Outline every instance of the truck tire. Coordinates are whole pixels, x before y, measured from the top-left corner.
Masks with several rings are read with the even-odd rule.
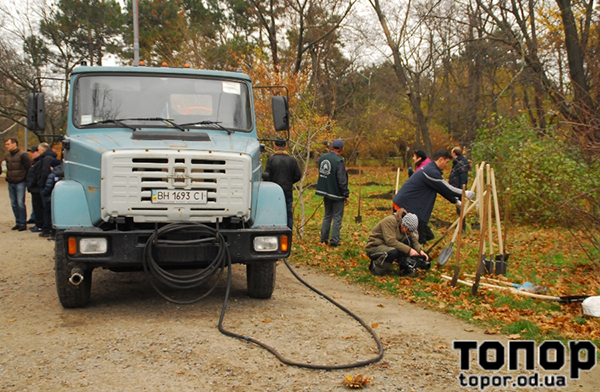
[[[250,263],[246,265],[247,279],[248,297],[259,299],[270,299],[275,287],[275,275],[276,277],[275,261],[270,262]]]
[[[55,279],[57,292],[60,303],[65,308],[78,308],[85,307],[89,301],[90,297],[92,281],[92,269],[83,269],[83,279],[79,285],[72,284],[69,280],[71,274],[72,264],[71,266],[65,256],[64,235],[57,231],[55,246]]]

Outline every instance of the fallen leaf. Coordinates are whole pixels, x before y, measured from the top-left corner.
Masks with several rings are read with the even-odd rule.
[[[382,308],[386,307],[382,304],[377,304],[378,307]]]
[[[353,337],[353,335],[346,335],[341,337],[343,338],[341,339],[349,339]]]
[[[372,328],[376,328],[380,325],[377,323],[372,323],[371,326]]]
[[[440,345],[436,347],[439,349],[445,349],[449,348],[445,345]]]
[[[513,340],[517,340],[521,338],[521,335],[519,334],[513,334],[508,336],[508,339]]]
[[[262,322],[265,323],[270,323],[273,322],[269,319],[263,319]]]
[[[361,389],[365,387],[370,381],[371,383],[371,378],[369,377],[365,377],[362,375],[358,375],[354,377],[350,376],[351,375],[347,375],[344,377],[344,381],[343,383],[346,387],[356,389]]]
[[[498,331],[494,330],[490,330],[488,329],[484,331],[484,334],[491,335],[499,334],[498,333]]]
[[[334,299],[338,299],[342,298],[342,296],[334,295],[331,297]]]

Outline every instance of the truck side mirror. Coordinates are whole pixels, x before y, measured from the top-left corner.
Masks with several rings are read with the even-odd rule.
[[[287,98],[282,96],[273,96],[272,99],[272,109],[274,125],[276,131],[289,131],[289,111]]]
[[[33,93],[28,96],[27,117],[27,128],[32,131],[45,129],[45,108],[44,97],[43,93]]]

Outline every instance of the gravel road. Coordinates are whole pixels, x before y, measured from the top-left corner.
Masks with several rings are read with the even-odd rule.
[[[93,275],[92,298],[86,309],[66,310],[59,305],[54,284],[53,243],[29,231],[21,232],[9,230],[14,224],[5,181],[1,178],[0,189],[0,266],[0,391],[58,391],[71,389],[89,391],[338,391],[349,390],[342,384],[346,375],[362,375],[373,379],[365,389],[375,391],[464,391],[459,382],[459,353],[451,347],[454,340],[496,340],[507,341],[505,337],[486,335],[480,330],[437,311],[422,309],[402,299],[387,297],[303,266],[294,268],[301,277],[354,312],[375,329],[385,346],[383,361],[365,367],[346,370],[313,370],[284,365],[267,351],[253,344],[223,335],[216,329],[225,291],[225,278],[221,278],[215,291],[201,302],[183,307],[166,301],[155,293],[142,273],[115,273],[105,270],[95,270]],[[275,348],[284,356],[296,362],[329,365],[345,364],[372,358],[377,355],[377,346],[371,337],[358,323],[297,281],[281,261],[277,268],[277,286],[272,300],[250,300],[245,293],[245,272],[242,266],[235,266],[230,300],[224,324],[227,330],[258,339]],[[573,391],[600,391],[600,367],[597,366],[578,380],[568,380],[568,387],[542,390]],[[469,374],[515,374],[504,369],[497,373],[485,372],[477,368],[473,354]],[[486,391],[511,390],[489,387]]]

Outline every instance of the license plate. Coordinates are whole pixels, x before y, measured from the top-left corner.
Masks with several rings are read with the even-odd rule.
[[[194,204],[207,204],[207,190],[152,190],[151,199],[152,203],[164,203],[183,204],[187,203]]]

